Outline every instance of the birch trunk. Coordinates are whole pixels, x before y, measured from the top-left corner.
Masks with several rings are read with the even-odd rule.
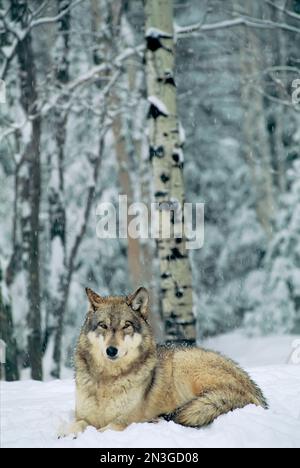
[[[146,0],[145,4],[146,12],[147,70],[147,79],[148,97],[151,104],[149,115],[149,133],[150,157],[152,161],[155,192],[155,201],[161,205],[165,203],[176,203],[178,207],[183,208],[185,195],[183,177],[183,156],[177,111],[177,95],[174,75],[175,65],[175,50],[173,20],[173,0]],[[163,239],[161,235],[158,241],[161,281],[160,285],[161,299],[166,341],[186,341],[194,344],[196,337],[195,318],[193,312],[192,277],[191,268],[186,246],[186,239]],[[175,224],[184,222],[182,213],[179,220],[175,215]]]

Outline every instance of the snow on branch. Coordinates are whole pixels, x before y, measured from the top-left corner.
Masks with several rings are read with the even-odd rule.
[[[58,15],[52,17],[48,17],[40,18],[34,21],[30,24],[29,28],[32,29],[36,27],[48,24],[55,23],[61,20],[68,12],[79,4],[83,2],[83,0],[75,0],[75,1],[71,3],[68,7],[64,8]]]
[[[18,30],[15,26],[10,25],[7,19],[10,10],[4,11],[0,10],[0,20],[2,23],[5,31],[13,35],[15,38],[11,46],[5,49],[3,54],[5,58],[2,66],[0,70],[0,79],[4,80],[10,63],[14,57],[19,43],[23,41],[32,30],[33,29],[39,26],[55,23],[59,21],[72,9],[84,1],[82,0],[75,0],[66,8],[61,11],[58,15],[51,17],[46,17],[42,18],[34,19],[44,8],[47,5],[48,1],[43,2],[42,4],[31,17],[31,20],[27,26]]]
[[[126,60],[134,55],[140,55],[144,52],[145,48],[145,45],[143,44],[140,45],[136,47],[128,47],[130,48],[124,50],[121,54],[118,55],[114,61],[114,65],[117,67],[120,67],[125,60],[126,62]]]
[[[172,39],[172,34],[166,32],[153,27],[147,29],[145,36],[146,38],[161,39],[159,38],[166,39]]]
[[[68,95],[75,91],[79,87],[84,85],[87,83],[92,81],[96,78],[98,78],[101,73],[105,72],[110,71],[114,68],[120,69],[124,61],[133,56],[139,54],[143,51],[145,46],[142,45],[135,48],[129,48],[124,51],[119,55],[118,55],[112,63],[103,63],[100,65],[92,68],[75,79],[62,88],[61,92],[56,95],[52,101],[44,106],[41,112],[43,115],[51,110],[63,96]],[[109,83],[102,94],[107,94],[110,89],[115,83],[116,79],[116,75],[114,75],[112,79]]]
[[[267,29],[280,29],[298,34],[300,34],[300,28],[284,23],[280,23],[269,20],[261,20],[256,18],[246,17],[240,17],[235,19],[222,21],[220,22],[208,24],[197,23],[188,26],[182,27],[175,25],[175,33],[177,37],[188,37],[197,33],[203,32],[207,32],[234,27],[243,26],[254,28]]]
[[[115,67],[116,71],[102,91],[99,95],[99,99],[100,101],[108,95],[111,89],[116,83],[122,70],[122,64],[129,58],[135,55],[140,55],[145,48],[144,44],[137,47],[125,49],[120,55],[118,55],[112,63],[103,63],[100,65],[92,68],[75,79],[60,89],[61,90],[48,101],[44,103],[40,103],[37,107],[38,111],[34,115],[30,115],[26,117],[22,123],[11,123],[9,128],[0,134],[0,141],[21,130],[30,122],[36,119],[37,117],[46,115],[57,106],[61,99],[66,96],[71,96],[79,88],[85,85],[85,84],[93,82],[102,72],[111,72]]]

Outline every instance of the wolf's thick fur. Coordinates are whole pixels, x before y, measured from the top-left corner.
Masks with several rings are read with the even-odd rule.
[[[87,289],[90,305],[90,309],[80,335],[76,352],[76,421],[67,432],[77,434],[90,425],[102,431],[107,429],[122,430],[132,423],[152,421],[162,417],[186,426],[201,427],[210,424],[219,416],[233,410],[251,404],[266,408],[267,404],[261,391],[244,371],[232,361],[213,352],[191,347],[168,347],[156,346],[148,320],[148,292],[142,288],[130,297],[114,297],[102,298],[92,291]],[[118,352],[117,356],[109,357],[107,352]]]

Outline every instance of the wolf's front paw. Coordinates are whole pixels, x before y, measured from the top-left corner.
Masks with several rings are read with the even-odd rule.
[[[73,439],[77,439],[77,438],[80,433],[84,432],[88,425],[89,424],[84,421],[74,421],[73,423],[68,426],[64,427],[60,429],[58,435],[58,439],[64,438],[70,436],[74,437],[73,438]]]
[[[116,431],[120,432],[126,429],[127,425],[111,423],[111,424],[108,425],[98,430],[98,432],[104,432],[108,430]]]

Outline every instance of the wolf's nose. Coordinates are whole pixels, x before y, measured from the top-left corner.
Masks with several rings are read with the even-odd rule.
[[[116,357],[118,353],[118,349],[114,347],[111,346],[107,348],[106,352],[108,356],[108,357],[113,358],[115,358]]]

